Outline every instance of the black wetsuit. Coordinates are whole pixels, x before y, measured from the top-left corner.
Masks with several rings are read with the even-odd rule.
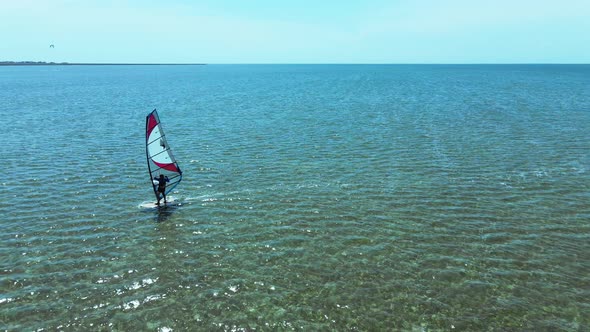
[[[158,185],[157,192],[162,194],[165,195],[166,183],[169,182],[169,178],[168,177],[164,177],[163,181],[158,177],[157,177],[153,179],[157,181],[158,181]]]

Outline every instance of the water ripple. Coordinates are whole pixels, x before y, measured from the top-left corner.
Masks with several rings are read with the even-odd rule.
[[[0,186],[6,194],[0,205],[5,217],[0,226],[0,329],[13,330],[482,330],[587,330],[589,326],[590,220],[587,138],[590,121],[587,66],[550,68],[531,66],[223,66],[146,68],[142,66],[113,68],[77,67],[45,72],[38,68],[0,69],[0,98],[15,111],[2,113],[11,130],[3,142],[21,153],[5,156],[5,175]],[[186,176],[174,195],[181,205],[164,209],[139,209],[138,204],[153,198],[145,175],[143,137],[144,105],[160,105],[169,138]]]

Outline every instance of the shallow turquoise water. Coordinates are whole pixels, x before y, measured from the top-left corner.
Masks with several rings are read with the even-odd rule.
[[[1,133],[3,164],[0,234],[0,330],[354,330],[589,330],[590,322],[590,66],[507,65],[503,66],[210,65],[206,66],[126,66],[0,67],[0,111],[5,129]],[[168,138],[185,176],[174,195],[182,206],[158,210],[137,207],[153,198],[146,169],[144,139],[145,115],[157,107]]]

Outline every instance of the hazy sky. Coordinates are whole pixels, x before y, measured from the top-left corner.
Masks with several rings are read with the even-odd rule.
[[[0,60],[20,61],[24,60],[70,62],[193,63],[590,63],[590,0],[438,0],[360,0],[356,1],[338,0],[206,0],[200,1],[178,0],[161,1],[151,0],[36,0],[0,0]]]

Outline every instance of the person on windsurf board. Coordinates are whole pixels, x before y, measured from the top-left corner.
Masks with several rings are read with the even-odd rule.
[[[152,182],[152,189],[158,202],[151,203],[151,206],[159,206],[162,198],[167,205],[167,195],[179,184],[182,179],[182,172],[172,153],[172,151],[166,139],[157,111],[154,110],[146,116],[146,153],[149,178]]]
[[[168,177],[163,175],[164,174],[160,174],[159,177],[155,177],[154,180],[154,185],[157,186],[157,193],[158,193],[157,197],[157,201],[156,205],[160,206],[160,201],[163,197],[165,206],[167,204],[166,197],[166,183],[170,181]]]

